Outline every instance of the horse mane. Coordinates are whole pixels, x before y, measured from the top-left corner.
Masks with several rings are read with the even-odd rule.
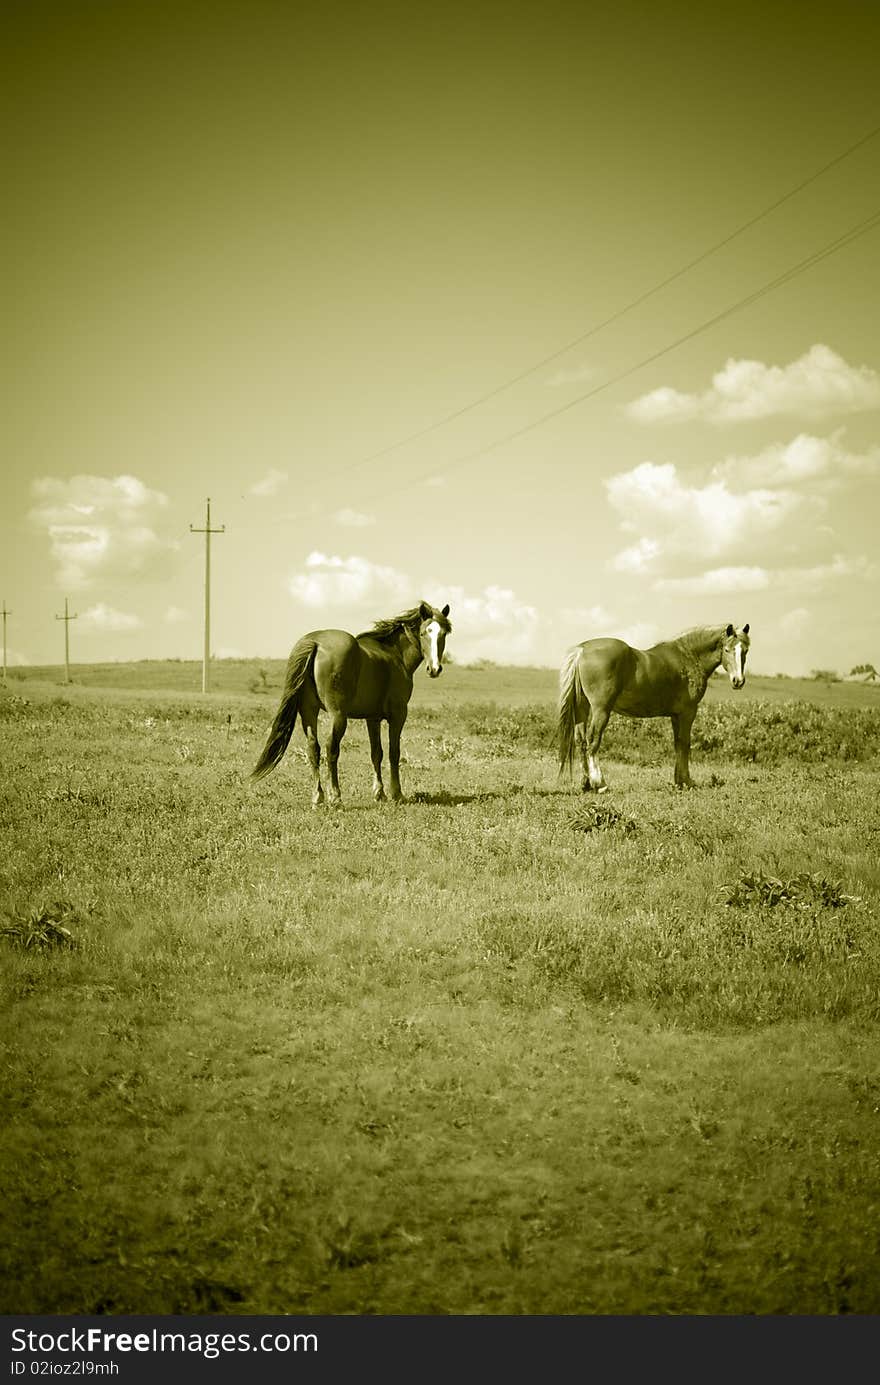
[[[683,646],[688,650],[705,649],[720,641],[726,626],[720,624],[718,627],[712,626],[701,626],[689,628],[674,639],[666,642]]]
[[[392,618],[376,621],[371,629],[360,633],[356,638],[369,637],[381,643],[391,642],[405,629],[414,629],[422,622],[421,605],[430,605],[424,602]],[[447,633],[452,629],[449,621],[431,606],[432,615],[444,626]]]
[[[726,626],[699,626],[688,629],[676,638],[664,643],[678,648],[681,654],[690,693],[698,701],[703,697],[709,676],[700,659],[700,655],[719,646]]]

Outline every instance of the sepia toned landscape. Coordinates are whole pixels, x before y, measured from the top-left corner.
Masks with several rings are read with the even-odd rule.
[[[82,668],[68,687],[49,669],[13,677],[0,699],[4,748],[2,907],[5,1233],[0,1258],[4,1313],[872,1313],[880,1310],[878,1083],[880,694],[874,686],[752,677],[741,695],[714,679],[693,729],[694,792],[673,790],[669,723],[612,720],[606,740],[607,795],[584,795],[556,775],[552,670],[450,667],[437,682],[419,677],[403,739],[403,805],[373,804],[364,724],[352,723],[339,761],[344,810],[312,811],[303,736],[297,731],[279,771],[255,788],[246,782],[274,712],[284,666],[220,662],[213,695],[201,697],[194,662]]]

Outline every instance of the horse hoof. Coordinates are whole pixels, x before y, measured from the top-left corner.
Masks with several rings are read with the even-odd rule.
[[[596,792],[600,794],[607,793],[608,791],[608,786],[604,784],[597,786]]]

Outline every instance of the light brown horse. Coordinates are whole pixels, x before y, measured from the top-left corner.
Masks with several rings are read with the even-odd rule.
[[[583,768],[582,790],[606,791],[607,786],[596,758],[611,711],[635,718],[669,716],[672,724],[675,750],[675,786],[690,787],[689,756],[692,724],[712,673],[722,664],[736,690],[745,684],[745,666],[749,645],[749,624],[737,631],[731,623],[725,627],[700,627],[643,651],[615,638],[598,638],[586,641],[570,650],[561,668],[557,736],[560,770],[573,767],[575,728],[578,732]]]
[[[413,674],[424,659],[429,677],[440,676],[446,638],[451,630],[448,604],[440,611],[424,602],[394,618],[377,622],[373,629],[355,636],[338,629],[314,631],[300,638],[290,654],[281,702],[264,749],[250,777],[258,780],[274,769],[283,756],[299,715],[307,740],[307,752],[313,775],[313,807],[320,807],[325,800],[320,777],[321,754],[317,734],[319,711],[328,711],[333,719],[326,754],[330,769],[329,801],[333,808],[341,805],[338,775],[339,749],[349,718],[364,719],[368,727],[374,776],[372,790],[376,802],[386,799],[381,774],[382,759],[381,722],[387,720],[391,799],[398,802],[402,797],[399,776],[400,738],[413,688]]]

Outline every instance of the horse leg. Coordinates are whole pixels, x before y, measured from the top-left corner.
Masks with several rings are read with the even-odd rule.
[[[371,756],[374,772],[374,776],[372,790],[373,796],[376,802],[384,801],[386,797],[382,781],[381,769],[383,757],[383,750],[381,740],[381,720],[370,718],[367,723],[370,741]]]
[[[330,771],[331,786],[330,791],[330,807],[335,808],[341,807],[341,796],[338,778],[338,761],[341,742],[347,727],[347,717],[339,711],[335,711],[333,715],[331,729],[327,747],[327,758]]]
[[[587,792],[590,786],[588,766],[587,735],[585,725],[579,724],[576,732],[580,752],[582,767],[582,781],[581,786],[582,792]]]
[[[588,762],[587,737],[592,708],[589,701],[584,696],[576,705],[575,714],[578,719],[576,726],[576,735],[579,747],[582,767],[582,777],[581,788],[582,792],[588,792],[590,785]]]
[[[586,744],[587,760],[586,767],[589,787],[600,793],[607,791],[607,786],[601,769],[596,758],[601,744],[602,737],[610,716],[610,708],[600,707],[592,706]]]
[[[696,712],[690,711],[672,715],[670,719],[672,724],[675,750],[675,762],[674,781],[677,788],[693,787],[689,772],[689,754],[691,739],[691,731]]]
[[[403,799],[399,776],[400,744],[401,733],[405,720],[405,716],[398,718],[389,718],[389,759],[390,781],[390,796],[393,802],[399,802]]]
[[[324,805],[324,795],[320,777],[320,760],[321,756],[320,747],[317,736],[317,712],[308,713],[301,711],[301,724],[307,740],[307,754],[313,777],[313,785],[312,804],[315,809]]]

